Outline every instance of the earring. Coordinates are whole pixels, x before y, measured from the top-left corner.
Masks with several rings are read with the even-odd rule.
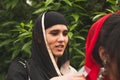
[[[105,75],[106,75],[106,68],[105,67],[107,63],[107,60],[104,60],[103,63],[104,67],[100,68],[100,70],[97,80],[103,80]]]

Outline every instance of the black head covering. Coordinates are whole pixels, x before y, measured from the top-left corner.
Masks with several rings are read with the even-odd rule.
[[[64,17],[64,16],[57,12],[51,11],[47,12],[46,11],[44,22],[45,20],[45,24],[43,25],[45,25],[45,29],[46,29],[54,25],[59,24],[63,24],[67,26],[67,22]]]
[[[35,25],[33,29],[32,46],[32,53],[31,60],[29,64],[30,64],[30,73],[33,80],[49,80],[50,78],[58,75],[55,69],[48,53],[48,50],[47,50],[43,35],[42,26],[41,21],[42,23],[42,17],[44,13],[43,14],[39,16],[35,23]],[[62,24],[67,25],[67,23],[63,15],[57,12],[53,11],[48,11],[46,12],[45,13],[44,23],[45,29],[46,29],[54,25],[58,24]],[[63,56],[61,56],[58,60],[58,67],[60,68],[62,64],[64,64],[69,58],[68,49],[68,45],[64,52]]]

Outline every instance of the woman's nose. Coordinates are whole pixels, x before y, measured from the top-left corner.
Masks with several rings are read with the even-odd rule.
[[[64,41],[64,37],[65,38],[61,33],[58,38],[58,41]]]

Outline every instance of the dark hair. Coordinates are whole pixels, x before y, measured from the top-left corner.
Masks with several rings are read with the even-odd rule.
[[[46,47],[45,41],[44,41],[42,28],[41,21],[43,15],[40,15],[37,20],[36,19],[35,25],[33,29],[32,40],[32,54],[31,58],[35,64],[39,64],[37,65],[41,67],[39,68],[42,68],[45,74],[46,72],[48,79],[50,79],[50,78],[58,75],[49,56],[48,51]],[[67,25],[66,24],[66,22],[62,14],[59,13],[54,11],[48,11],[47,13],[46,11],[45,17],[45,23],[46,23],[45,25],[45,29],[46,29],[51,26],[59,23]],[[61,56],[58,60],[58,65],[59,69],[68,59],[69,61],[68,45],[64,52],[63,56]],[[50,17],[52,16],[52,19],[53,23],[49,23],[49,21],[47,20],[47,23],[46,20],[47,18],[48,20],[49,19],[48,16]],[[54,22],[55,19],[53,18],[58,18],[56,22]],[[51,21],[51,17],[50,19],[50,21]],[[46,26],[47,24],[47,28]]]
[[[114,14],[108,18],[104,23],[99,36],[97,41],[93,50],[93,57],[98,63],[102,65],[103,64],[99,56],[98,51],[98,50],[100,46],[104,47],[104,48],[106,52],[106,54],[108,54],[111,60],[116,59],[116,62],[118,69],[120,75],[120,68],[119,70],[120,64],[120,14]]]

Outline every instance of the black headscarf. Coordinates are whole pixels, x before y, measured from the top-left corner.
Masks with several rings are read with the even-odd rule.
[[[48,53],[48,52],[45,42],[43,35],[42,26],[42,17],[43,15],[44,14],[45,18],[44,16],[44,23],[45,29],[46,29],[54,25],[59,24],[63,24],[67,26],[67,23],[63,15],[57,12],[53,11],[48,11],[46,12],[41,15],[40,15],[36,21],[33,29],[32,40],[32,54],[31,59],[29,63],[30,67],[29,65],[30,75],[32,80],[48,80],[53,77],[55,76],[59,76],[58,75],[54,67],[50,57]],[[60,68],[69,58],[68,49],[68,45],[64,52],[63,56],[61,56],[58,60],[58,67]]]

